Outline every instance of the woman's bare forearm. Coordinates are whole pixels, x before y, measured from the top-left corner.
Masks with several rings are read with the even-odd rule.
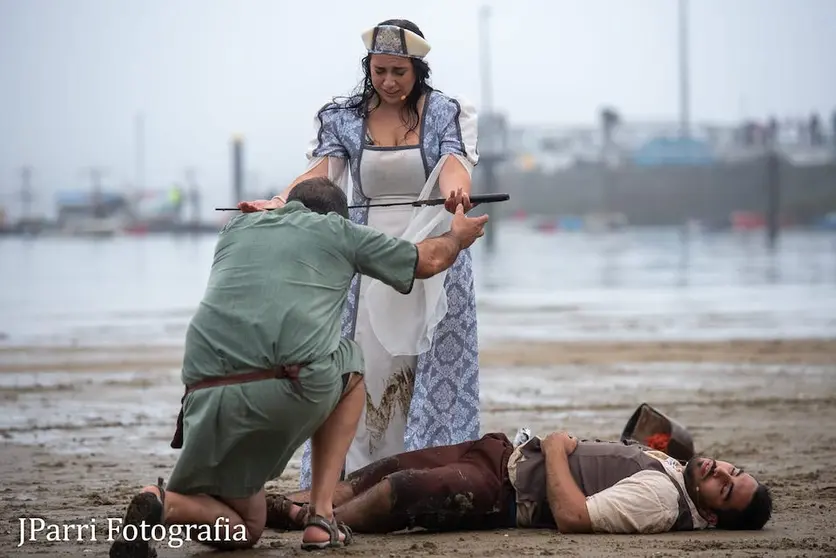
[[[328,158],[324,158],[317,166],[296,178],[293,182],[282,191],[279,195],[286,202],[288,196],[296,185],[303,181],[311,178],[328,176],[328,167],[329,163]]]
[[[460,161],[455,156],[450,156],[445,162],[443,167],[439,175],[439,187],[441,196],[447,198],[451,193],[462,189],[463,193],[470,195],[472,186],[470,174]]]

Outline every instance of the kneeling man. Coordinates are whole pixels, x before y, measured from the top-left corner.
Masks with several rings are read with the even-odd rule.
[[[467,218],[460,202],[470,204],[461,194],[452,194],[448,203],[457,208],[449,233],[414,244],[350,222],[345,194],[326,178],[313,178],[297,184],[282,209],[237,215],[220,233],[205,294],[186,334],[182,379],[186,387],[173,447],[183,448],[167,486],[148,486],[130,502],[124,524],[214,526],[221,522],[221,533],[230,534],[229,540],[200,540],[221,548],[246,548],[255,544],[264,529],[266,516],[265,483],[281,475],[295,450],[311,438],[313,473],[310,514],[303,537],[303,548],[338,546],[350,541],[350,530],[334,521],[333,494],[365,401],[362,354],[355,343],[340,337],[341,314],[355,272],[376,278],[403,293],[410,293],[415,279],[428,278],[449,268],[462,250],[482,236],[487,217]],[[123,533],[111,548],[110,556],[147,558],[155,553],[147,539],[128,537]]]

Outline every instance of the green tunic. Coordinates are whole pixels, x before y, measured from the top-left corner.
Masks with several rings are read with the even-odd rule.
[[[225,498],[245,498],[259,491],[267,481],[281,475],[294,452],[319,428],[337,404],[343,390],[342,375],[363,370],[363,358],[358,346],[340,336],[340,318],[353,274],[359,273],[376,278],[405,294],[411,291],[419,254],[414,244],[353,223],[335,214],[323,215],[311,211],[298,202],[291,202],[279,210],[238,215],[220,232],[206,292],[186,334],[182,379],[186,385],[212,377],[232,375],[282,364],[309,363],[300,373],[301,396],[289,380],[275,379],[191,391],[184,401],[183,449],[167,486],[173,491],[186,494],[203,493]]]

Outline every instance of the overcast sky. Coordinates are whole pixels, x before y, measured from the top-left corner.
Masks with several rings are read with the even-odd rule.
[[[183,177],[185,167],[194,167],[208,206],[230,203],[229,140],[237,132],[246,138],[246,165],[259,189],[284,185],[303,170],[315,110],[331,97],[351,91],[360,75],[359,62],[364,53],[359,33],[386,18],[409,18],[418,24],[433,47],[428,59],[436,88],[480,102],[478,7],[484,3],[473,0],[352,1],[220,0],[0,0],[0,202],[14,207],[21,164],[32,165],[41,203],[52,204],[51,192],[88,186],[85,167],[103,167],[106,185],[120,187],[136,179],[134,120],[139,111],[145,115],[146,182],[149,188],[162,188]],[[676,119],[678,109],[677,4],[675,0],[494,0],[491,20],[494,104],[515,123],[570,124],[595,122],[597,109],[605,103],[618,107],[626,119]],[[806,116],[816,110],[829,117],[836,105],[836,0],[690,0],[691,99],[693,119],[732,121],[743,117]]]

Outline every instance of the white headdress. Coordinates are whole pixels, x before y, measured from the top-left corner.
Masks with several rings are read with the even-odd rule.
[[[362,35],[364,45],[370,54],[384,54],[422,59],[427,55],[431,48],[428,42],[419,35],[407,29],[391,25],[380,25],[366,31]]]

